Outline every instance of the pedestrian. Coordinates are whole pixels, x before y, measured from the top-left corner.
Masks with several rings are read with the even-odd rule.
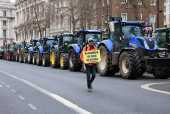
[[[92,90],[92,82],[94,81],[96,74],[96,62],[92,63],[85,63],[86,71],[87,78],[87,82],[88,92],[91,92]],[[93,38],[89,38],[88,40],[88,44],[84,47],[82,52],[80,56],[81,61],[84,62],[83,53],[83,52],[88,51],[93,51],[97,50],[97,49],[93,43]],[[92,72],[92,78],[90,75]]]

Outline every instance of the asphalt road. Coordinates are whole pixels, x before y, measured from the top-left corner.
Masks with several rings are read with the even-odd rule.
[[[0,60],[0,114],[77,114],[82,113],[89,114],[87,113],[102,114],[170,114],[170,80],[156,79],[150,74],[145,74],[137,79],[135,80],[128,80],[122,79],[120,75],[118,74],[112,77],[104,77],[97,74],[96,79],[94,80],[92,92],[87,92],[86,81],[86,75],[81,72],[71,72],[68,70],[54,69],[50,67],[45,67],[27,64],[15,62]],[[153,84],[148,87],[154,91],[141,88],[141,86],[147,84]]]

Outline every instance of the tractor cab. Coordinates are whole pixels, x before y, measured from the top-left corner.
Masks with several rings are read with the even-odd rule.
[[[88,43],[88,39],[91,38],[93,38],[93,41],[96,46],[97,46],[100,44],[98,43],[102,41],[102,35],[103,31],[97,30],[79,30],[77,31],[77,35],[78,39],[77,37],[77,42],[81,49],[82,50],[84,46]]]
[[[170,51],[170,28],[159,28],[157,29],[156,30],[156,37],[155,37],[157,44],[157,48],[168,48]]]
[[[59,52],[61,53],[66,52],[67,53],[69,48],[72,44],[76,43],[75,37],[76,38],[74,34],[69,33],[65,33],[63,34],[59,34],[58,36],[58,40]]]
[[[57,44],[57,41],[55,41],[55,38],[42,37],[40,40],[40,44],[36,44],[43,47],[43,52],[46,52],[50,50],[50,46],[51,47],[56,44]]]

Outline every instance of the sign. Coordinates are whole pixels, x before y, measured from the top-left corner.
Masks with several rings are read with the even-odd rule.
[[[89,63],[100,62],[101,60],[100,55],[100,51],[98,50],[94,51],[87,51],[83,52],[84,62],[85,63]]]

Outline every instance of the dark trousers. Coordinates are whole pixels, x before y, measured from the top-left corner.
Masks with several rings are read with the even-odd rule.
[[[87,81],[87,87],[90,88],[91,86],[91,84],[95,78],[96,74],[96,65],[88,66],[90,65],[85,65],[86,67]],[[90,79],[90,75],[92,72],[92,77]]]

